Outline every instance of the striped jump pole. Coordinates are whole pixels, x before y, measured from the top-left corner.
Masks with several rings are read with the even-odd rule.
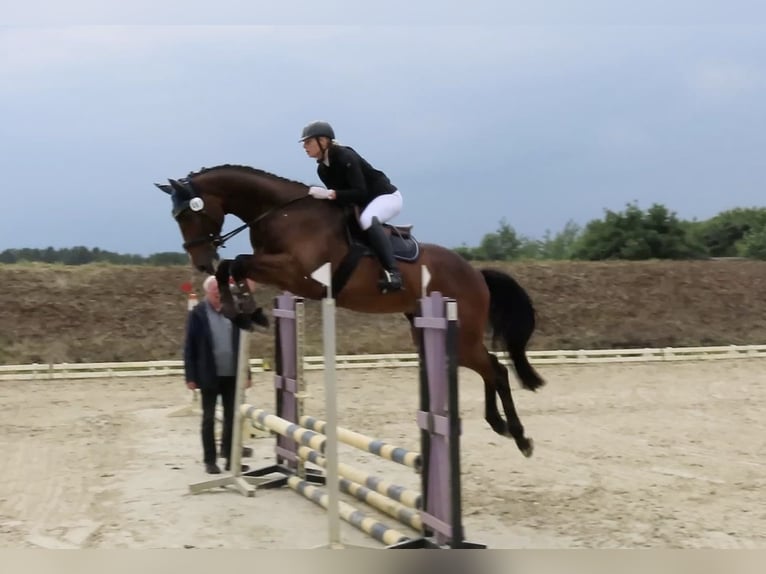
[[[404,534],[370,517],[344,501],[338,500],[339,516],[349,523],[385,545],[392,545],[405,543],[411,539]],[[330,505],[329,496],[323,490],[304,481],[294,476],[287,479],[288,486],[313,502],[330,511]]]
[[[248,404],[243,404],[240,408],[243,417],[251,420],[253,424],[257,424],[264,428],[271,430],[298,443],[309,447],[320,452],[324,453],[326,449],[326,436],[311,430],[301,427],[282,418]]]
[[[403,505],[413,509],[418,509],[422,507],[422,497],[421,493],[406,488],[392,483],[360,470],[354,468],[344,463],[338,462],[338,469],[339,475],[366,487]],[[327,459],[317,452],[305,447],[299,447],[298,453],[301,458],[326,469]]]
[[[422,499],[419,493],[415,493],[401,487],[395,487],[399,493],[394,493],[392,487],[380,482],[375,483],[378,488],[371,489],[363,484],[375,479],[370,475],[339,462],[339,482],[340,490],[377,509],[418,531],[422,531],[423,525],[417,508],[422,504]],[[299,447],[299,456],[308,461],[323,467],[326,460],[318,453],[305,447]],[[401,498],[409,499],[409,507],[399,501]],[[399,499],[395,499],[390,494],[400,494]]]
[[[401,523],[405,524],[422,533],[423,527],[422,520],[418,511],[407,507],[362,485],[344,478],[341,478],[339,482],[340,490],[345,493],[355,497],[359,500],[387,514]]]
[[[420,453],[405,449],[342,427],[337,427],[338,441],[361,450],[374,454],[382,458],[413,468],[419,473],[422,469],[422,457]],[[325,434],[328,422],[306,415],[300,417],[299,422],[300,426]]]

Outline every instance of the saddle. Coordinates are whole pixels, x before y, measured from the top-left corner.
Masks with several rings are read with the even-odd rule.
[[[412,233],[413,225],[394,225],[383,222],[382,226],[388,236],[393,248],[394,257],[398,260],[406,262],[415,262],[420,254],[420,247],[419,243]],[[345,213],[347,238],[351,248],[361,250],[361,255],[374,257],[375,254],[368,242],[366,236],[359,223],[360,210],[355,206],[351,208],[347,208]]]
[[[336,294],[342,290],[359,262],[364,257],[376,257],[375,252],[369,244],[365,233],[361,228],[359,221],[360,213],[358,207],[348,208],[344,209],[345,228],[347,239],[349,243],[349,251],[333,274],[332,281],[332,292]],[[384,223],[383,228],[391,243],[394,256],[397,260],[408,262],[416,262],[420,255],[420,247],[419,243],[412,234],[412,225],[395,225]]]

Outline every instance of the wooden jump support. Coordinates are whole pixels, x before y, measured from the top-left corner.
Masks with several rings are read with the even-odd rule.
[[[462,522],[457,375],[457,303],[435,291],[421,299],[414,325],[418,333],[420,362],[420,404],[416,419],[420,431],[421,453],[415,453],[337,426],[335,422],[334,358],[335,354],[334,311],[331,294],[323,301],[325,348],[325,374],[327,422],[301,415],[305,391],[302,379],[303,300],[286,293],[275,298],[274,305],[276,347],[275,363],[276,415],[270,415],[250,405],[241,405],[241,416],[258,419],[259,423],[277,434],[276,459],[274,464],[244,473],[243,477],[259,479],[259,488],[288,486],[329,511],[330,542],[340,541],[332,517],[334,513],[392,549],[429,548],[487,548],[483,545],[466,541]],[[338,441],[415,469],[421,476],[421,494],[399,487],[338,462],[335,447]],[[339,489],[358,498],[419,532],[417,537],[407,536],[368,516],[336,497]],[[325,453],[308,443],[326,432]],[[305,461],[321,466],[326,472],[305,468]],[[403,492],[398,501],[390,496]],[[428,275],[424,268],[424,292]],[[324,484],[329,490],[325,491],[316,484]]]

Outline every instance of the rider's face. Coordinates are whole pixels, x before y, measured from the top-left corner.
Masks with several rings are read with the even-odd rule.
[[[303,147],[309,157],[316,159],[320,159],[323,153],[318,142],[317,138],[309,138],[303,142]]]

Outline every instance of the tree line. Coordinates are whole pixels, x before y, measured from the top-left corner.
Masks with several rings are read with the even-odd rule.
[[[462,245],[455,250],[469,260],[486,261],[531,259],[546,260],[591,260],[704,259],[718,257],[738,257],[766,260],[766,208],[736,208],[722,212],[707,220],[682,220],[664,205],[654,204],[644,211],[634,203],[629,203],[623,211],[605,210],[604,218],[591,220],[583,227],[569,221],[557,235],[547,232],[542,239],[531,239],[520,235],[504,218],[495,232],[485,234],[477,247]]]
[[[453,249],[468,260],[483,261],[536,260],[590,260],[703,259],[715,257],[739,257],[766,260],[766,208],[736,208],[722,212],[707,220],[682,220],[664,205],[654,204],[644,211],[634,203],[629,203],[623,211],[605,210],[603,218],[592,220],[582,227],[570,221],[556,234],[547,231],[541,239],[529,238],[519,234],[506,219],[502,219],[497,230],[484,235],[478,246],[471,247],[464,244]],[[25,248],[0,251],[0,263],[40,262],[76,265],[100,262],[115,264],[146,265],[188,265],[188,256],[182,252],[161,252],[146,256],[117,253],[96,248],[78,247],[55,249],[51,247],[43,249]]]
[[[145,256],[130,254],[121,254],[97,248],[89,248],[82,246],[56,249],[52,247],[41,249],[31,248],[9,249],[0,252],[0,263],[42,262],[69,265],[82,265],[92,263],[108,263],[120,265],[149,265],[162,266],[188,264],[188,257],[185,253],[161,252]]]

